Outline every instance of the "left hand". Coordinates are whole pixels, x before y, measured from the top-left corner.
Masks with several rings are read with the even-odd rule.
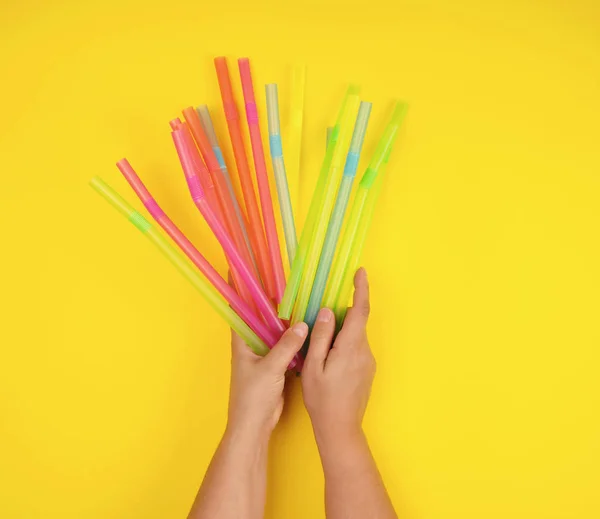
[[[252,352],[239,336],[232,334],[232,360],[229,410],[227,427],[230,432],[242,431],[246,434],[270,435],[278,422],[283,409],[283,392],[287,367],[302,346],[309,329],[305,323],[299,322],[285,332],[279,341],[265,357],[261,357]]]

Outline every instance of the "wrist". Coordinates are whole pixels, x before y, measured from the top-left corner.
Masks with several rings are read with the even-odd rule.
[[[246,423],[244,424],[230,421],[227,424],[224,435],[224,439],[228,442],[236,445],[245,446],[255,446],[268,448],[268,446],[273,429],[265,425],[253,424]]]
[[[343,449],[350,447],[364,440],[364,433],[361,424],[329,424],[326,426],[322,426],[313,422],[313,428],[316,442],[320,450]]]

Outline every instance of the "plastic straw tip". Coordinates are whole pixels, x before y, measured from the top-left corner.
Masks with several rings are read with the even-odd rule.
[[[176,130],[181,126],[182,122],[179,117],[174,119],[169,122],[169,123],[172,130]]]
[[[360,92],[360,86],[356,84],[350,84],[348,88],[348,95],[358,95]]]
[[[100,177],[96,176],[93,176],[89,181],[89,185],[93,188],[95,189],[103,185],[104,185],[104,183]]]
[[[126,158],[123,158],[118,161],[117,160],[116,166],[121,170],[124,168],[128,168],[131,166]]]
[[[403,119],[407,112],[409,107],[408,103],[401,101],[397,101],[394,108],[392,119],[395,123],[399,123]]]

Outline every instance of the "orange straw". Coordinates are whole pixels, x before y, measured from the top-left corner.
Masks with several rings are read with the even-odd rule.
[[[238,64],[246,110],[246,114],[259,193],[266,236],[275,283],[276,295],[276,303],[280,302],[285,289],[285,277],[282,258],[269,183],[256,103],[250,67],[248,58],[240,58]]]
[[[274,275],[270,262],[262,221],[245,149],[241,130],[238,110],[234,97],[229,73],[226,58],[218,57],[214,59],[222,100],[223,106],[238,172],[250,225],[248,230],[254,254],[257,261],[260,274],[267,293],[272,300],[276,300],[276,291]]]

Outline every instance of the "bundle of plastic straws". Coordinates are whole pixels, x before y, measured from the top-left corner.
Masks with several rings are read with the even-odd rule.
[[[359,99],[359,87],[351,85],[343,98],[334,126],[328,129],[326,151],[304,225],[298,240],[290,187],[297,193],[301,168],[305,78],[305,67],[296,67],[293,73],[285,160],[279,113],[278,86],[272,83],[265,86],[271,170],[275,181],[281,221],[290,269],[286,279],[264,147],[249,60],[244,58],[238,60],[252,160],[248,159],[241,122],[226,59],[220,56],[214,60],[235,167],[227,164],[207,106],[189,107],[182,111],[183,120],[177,118],[170,121],[173,144],[193,202],[222,247],[233,281],[230,285],[165,213],[126,159],[119,160],[117,166],[150,215],[163,230],[169,239],[100,178],[91,179],[91,186],[144,233],[187,279],[255,353],[263,356],[273,347],[290,324],[305,321],[312,330],[319,308],[326,306],[334,311],[338,328],[342,325],[352,291],[353,276],[357,269],[384,178],[384,171],[407,109],[407,104],[397,102],[355,191],[351,209],[347,212],[373,105]],[[230,173],[235,169],[243,197],[237,198]],[[300,371],[302,364],[300,353],[288,367]]]

